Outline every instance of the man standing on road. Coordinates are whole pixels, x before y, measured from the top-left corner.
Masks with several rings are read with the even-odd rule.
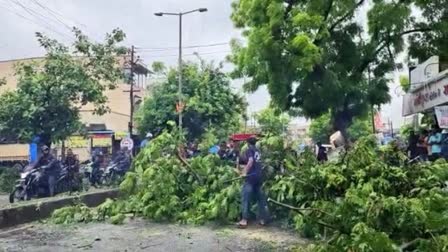
[[[261,164],[260,153],[256,146],[256,137],[252,137],[247,140],[249,146],[245,154],[245,158],[247,162],[241,174],[245,177],[245,182],[242,189],[242,218],[238,224],[238,227],[242,228],[246,228],[248,224],[249,213],[250,207],[251,198],[253,197],[257,200],[258,212],[259,224],[264,226],[268,216],[268,211],[266,198],[262,190],[262,168]]]

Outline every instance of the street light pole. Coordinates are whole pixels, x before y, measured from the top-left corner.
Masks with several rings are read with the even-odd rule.
[[[182,18],[183,14],[181,12],[179,15],[179,47],[178,68],[178,82],[179,80],[178,87],[178,94],[179,112],[178,110],[179,116],[178,121],[179,128],[179,132],[182,132],[182,125],[183,119],[182,114],[183,110],[182,95],[182,79],[183,75],[182,70],[183,70],[182,65]]]
[[[200,9],[195,9],[190,11],[175,13],[162,12],[154,13],[155,15],[160,17],[165,15],[172,16],[178,16],[179,18],[179,46],[178,67],[178,100],[178,104],[176,107],[178,110],[178,119],[179,131],[182,132],[182,120],[183,122],[182,113],[184,105],[182,99],[182,65],[182,17],[185,15],[196,12],[204,12],[209,11],[205,8],[198,8]]]

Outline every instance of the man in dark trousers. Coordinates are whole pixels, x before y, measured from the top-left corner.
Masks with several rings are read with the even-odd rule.
[[[41,172],[39,180],[45,180],[42,182],[46,182],[48,186],[49,196],[54,196],[54,192],[56,184],[56,178],[58,175],[60,171],[60,169],[58,161],[50,152],[50,148],[45,145],[41,147],[42,155],[34,167],[37,168],[44,168]]]
[[[241,174],[245,177],[245,182],[242,189],[242,218],[238,224],[238,227],[243,228],[247,227],[249,215],[251,198],[253,197],[257,200],[259,224],[264,226],[268,216],[268,211],[266,198],[262,190],[262,165],[261,163],[260,152],[255,145],[256,145],[256,137],[252,137],[247,140],[248,145],[249,145],[247,150],[245,153],[245,158],[247,162]]]
[[[317,144],[317,159],[319,163],[323,163],[328,161],[328,158],[326,148],[321,144],[323,143],[319,142]]]

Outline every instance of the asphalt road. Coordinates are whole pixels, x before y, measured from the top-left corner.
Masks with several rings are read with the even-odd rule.
[[[37,223],[0,231],[0,251],[10,252],[21,251],[47,252],[72,251],[159,251],[163,252],[188,251],[200,252],[221,251],[231,252],[242,251],[287,251],[294,247],[303,247],[307,241],[300,239],[298,235],[275,227],[262,227],[252,226],[245,230],[241,230],[231,226],[224,227],[220,226],[191,226],[171,224],[160,224],[137,219],[128,221],[123,225],[113,225],[105,223],[94,223],[65,226],[59,225],[41,224]]]

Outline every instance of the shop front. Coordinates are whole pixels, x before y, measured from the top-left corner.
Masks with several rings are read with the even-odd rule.
[[[420,113],[424,113],[434,115],[436,111],[444,111],[442,106],[448,105],[448,70],[444,71],[423,83],[417,88],[416,88],[409,93],[404,96],[403,101],[403,109],[402,116],[409,116],[414,115]]]

